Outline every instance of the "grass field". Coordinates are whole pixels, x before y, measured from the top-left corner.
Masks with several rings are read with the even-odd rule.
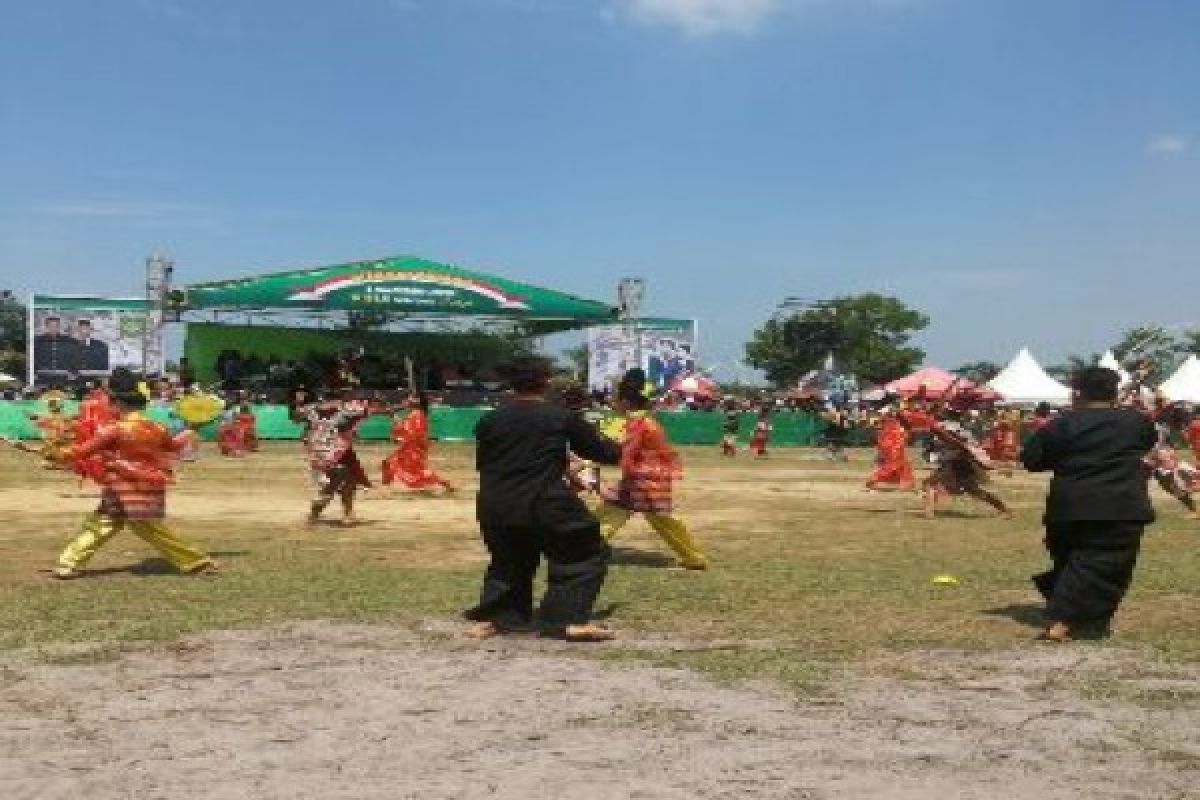
[[[951,502],[935,522],[920,518],[912,494],[868,494],[861,489],[871,453],[856,451],[850,464],[832,464],[812,450],[777,451],[769,461],[723,460],[712,449],[685,449],[686,474],[678,505],[709,552],[715,568],[704,574],[672,570],[670,554],[640,520],[625,530],[599,607],[623,636],[621,646],[604,650],[606,657],[646,656],[731,677],[761,676],[805,686],[831,667],[891,652],[933,648],[996,649],[1027,642],[1037,631],[1039,605],[1027,577],[1043,565],[1039,520],[1044,478],[1024,474],[997,478],[994,485],[1018,512],[1016,521],[999,520],[986,508],[966,500]],[[297,444],[279,442],[244,460],[221,459],[209,450],[201,462],[184,467],[170,505],[175,528],[216,553],[225,570],[218,578],[178,578],[137,538],[124,534],[98,555],[86,579],[68,583],[50,581],[47,570],[95,497],[18,453],[0,453],[0,647],[27,648],[58,642],[95,642],[100,654],[128,641],[170,639],[199,630],[253,626],[294,619],[419,622],[448,633],[474,597],[485,555],[473,521],[474,484],[470,446],[446,444],[435,448],[437,467],[463,488],[449,498],[370,492],[360,506],[364,524],[353,529],[302,524],[309,488]],[[1156,494],[1161,519],[1147,539],[1134,589],[1122,610],[1111,646],[1144,650],[1153,660],[1196,661],[1200,650],[1200,528],[1164,495]],[[958,587],[934,586],[929,579],[940,572],[958,576]],[[375,469],[385,450],[366,445],[363,460]]]

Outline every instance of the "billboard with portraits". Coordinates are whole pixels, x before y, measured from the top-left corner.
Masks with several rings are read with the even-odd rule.
[[[143,342],[148,324],[154,324],[145,300],[34,295],[29,300],[29,382],[38,385],[63,385],[83,379],[107,376],[116,368],[123,367],[139,372],[161,372],[162,364],[143,365]]]
[[[589,367],[588,374],[588,386],[591,391],[604,391],[614,387],[627,369],[640,365],[646,372],[648,381],[660,390],[669,387],[675,379],[696,372],[696,325],[694,320],[638,320],[634,327],[618,325],[593,327],[588,332]]]

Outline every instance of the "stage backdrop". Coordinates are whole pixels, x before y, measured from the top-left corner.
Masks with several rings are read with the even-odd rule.
[[[646,370],[648,380],[658,389],[666,388],[677,377],[688,375],[696,372],[696,324],[694,320],[644,319],[629,327],[620,325],[595,327],[588,330],[588,349],[589,355],[588,386],[592,391],[603,391],[613,387],[628,368],[639,366]],[[637,359],[637,345],[640,339],[641,363]]]
[[[31,295],[29,302],[29,325],[28,344],[29,382],[43,385],[66,382],[79,377],[96,377],[109,375],[114,368],[125,367],[136,371],[163,372],[163,363],[142,365],[143,338],[150,312],[145,300],[133,299],[38,295]]]

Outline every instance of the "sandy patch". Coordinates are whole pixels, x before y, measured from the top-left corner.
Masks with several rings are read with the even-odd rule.
[[[1200,710],[1085,699],[1056,679],[1146,673],[1130,655],[1085,647],[1035,648],[992,654],[929,653],[897,656],[845,677],[827,695],[797,701],[769,688],[725,688],[684,671],[607,665],[565,656],[561,647],[523,639],[484,646],[425,638],[400,629],[306,623],[269,631],[212,633],[173,647],[128,653],[112,663],[48,667],[11,653],[0,661],[0,796],[9,800],[180,798],[228,799],[563,798],[598,800],[633,798],[923,798],[1184,798],[1200,784]],[[1159,670],[1145,678],[1148,687],[1196,687],[1196,674]]]

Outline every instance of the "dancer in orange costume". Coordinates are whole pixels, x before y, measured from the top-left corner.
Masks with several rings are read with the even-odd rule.
[[[1011,475],[1012,467],[1020,459],[1020,426],[1018,420],[1012,413],[1001,411],[997,415],[982,444],[984,450],[996,466],[1007,475]]]
[[[876,443],[877,455],[875,468],[865,485],[872,490],[912,490],[916,485],[912,466],[907,456],[908,430],[900,414],[888,409],[880,420]]]
[[[234,423],[240,428],[242,435],[242,443],[247,452],[258,452],[260,446],[256,431],[257,420],[249,403],[243,402],[234,416]]]
[[[103,427],[120,420],[120,411],[116,408],[108,391],[102,386],[96,386],[89,391],[80,404],[78,419],[76,425],[75,448],[84,448]],[[75,458],[72,462],[73,468],[79,474],[81,481],[88,477],[100,483],[104,475],[103,461],[99,458],[93,456]]]
[[[216,562],[206,554],[174,534],[164,522],[167,487],[172,480],[172,464],[183,444],[182,439],[172,437],[164,426],[144,416],[145,398],[136,388],[136,378],[126,370],[117,369],[111,379],[119,419],[102,425],[84,443],[65,449],[63,457],[69,461],[90,460],[99,465],[94,471],[103,490],[97,511],[86,517],[79,535],[69,543],[60,556],[54,576],[60,579],[81,577],[83,568],[101,547],[119,532],[127,529],[154,547],[180,572],[191,573],[216,571]]]
[[[429,406],[427,398],[423,393],[409,397],[408,413],[393,424],[391,434],[397,448],[382,464],[382,481],[384,485],[391,485],[398,480],[407,489],[431,489],[440,487],[448,491],[453,491],[453,486],[434,471],[429,464],[430,447],[428,414]]]

